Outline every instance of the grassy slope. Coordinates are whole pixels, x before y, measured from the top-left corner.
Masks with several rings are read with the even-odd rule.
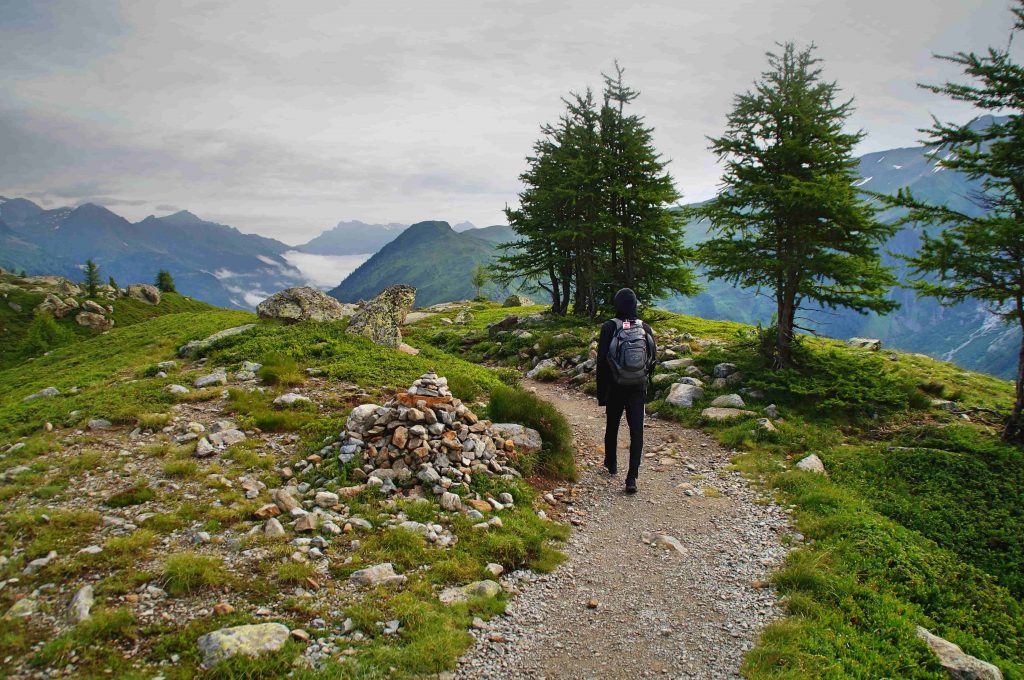
[[[216,534],[233,527],[244,535],[253,510],[267,498],[239,502],[240,491],[221,488],[207,477],[249,475],[273,488],[283,483],[276,466],[298,461],[321,448],[324,437],[338,433],[354,398],[344,396],[345,385],[357,384],[376,398],[384,398],[430,369],[448,376],[454,393],[467,400],[483,399],[490,390],[510,391],[501,382],[511,377],[427,346],[414,358],[344,334],[345,323],[282,325],[263,322],[255,330],[226,340],[208,352],[209,364],[233,368],[244,359],[271,363],[278,376],[301,383],[306,366],[324,369],[339,396],[326,399],[319,410],[300,408],[284,413],[270,405],[275,395],[289,388],[282,383],[264,393],[233,390],[226,406],[242,426],[295,433],[301,441],[284,461],[260,455],[242,445],[229,456],[197,461],[188,446],[145,446],[134,452],[130,466],[91,434],[67,430],[91,418],[108,418],[128,428],[164,426],[175,401],[163,388],[173,382],[188,384],[198,374],[194,367],[178,366],[167,379],[154,377],[154,363],[173,358],[177,347],[189,340],[257,319],[246,312],[213,309],[161,316],[56,349],[47,355],[0,371],[0,444],[22,440],[26,447],[0,457],[0,473],[22,464],[31,468],[0,484],[0,554],[12,558],[0,568],[0,579],[19,575],[26,562],[57,549],[55,564],[0,592],[0,612],[13,604],[15,595],[48,582],[73,592],[83,580],[96,584],[97,604],[91,621],[57,634],[37,620],[15,621],[0,634],[0,675],[9,657],[42,668],[66,668],[73,658],[77,677],[151,677],[158,671],[169,679],[195,677],[199,672],[195,639],[209,630],[258,620],[241,608],[236,613],[140,627],[123,598],[144,583],[160,583],[171,596],[207,608],[219,600],[246,601],[249,609],[281,600],[282,594],[314,575],[330,593],[328,608],[317,609],[297,598],[281,621],[298,628],[320,615],[335,629],[347,617],[368,634],[347,663],[330,662],[322,671],[298,670],[297,678],[401,678],[448,669],[472,640],[466,631],[473,616],[489,617],[504,607],[504,596],[451,607],[439,604],[434,589],[489,577],[483,566],[494,561],[507,568],[551,569],[561,558],[548,544],[567,535],[563,525],[541,521],[531,508],[533,493],[528,485],[476,476],[473,491],[514,494],[517,507],[503,512],[504,529],[474,531],[471,520],[442,513],[436,503],[399,505],[413,520],[449,525],[460,541],[447,551],[432,547],[418,534],[380,528],[353,542],[333,540],[331,573],[325,577],[288,558],[294,546],[256,542],[272,552],[255,573],[233,574],[226,571],[216,552],[188,547],[187,536],[200,529]],[[108,539],[100,556],[76,557],[77,551],[95,539],[101,513],[79,509],[80,478],[100,470],[121,479],[121,491],[104,501],[107,508],[154,502],[157,515],[129,536]],[[288,673],[304,646],[291,642],[279,654],[220,665],[213,677],[276,678]],[[388,560],[410,575],[409,585],[397,592],[378,590],[362,596],[343,586],[351,570]],[[181,491],[153,493],[137,475],[151,458]],[[347,502],[352,512],[377,523],[382,507],[376,492],[368,491]],[[349,484],[350,469],[332,459],[306,473],[306,482],[332,476],[338,486]],[[22,402],[23,397],[51,384],[63,391],[60,397]],[[395,619],[404,622],[400,636],[382,636],[375,623]],[[220,388],[188,395],[220,403]],[[514,391],[513,407],[531,404],[530,397]],[[139,650],[131,660],[124,657],[125,644]],[[55,423],[54,433],[42,432],[43,422]],[[77,445],[65,450],[69,436]]]
[[[764,401],[746,399],[754,409],[774,401],[782,412],[777,434],[756,433],[752,420],[721,423],[703,421],[698,412],[722,391],[711,389],[697,409],[675,409],[657,400],[648,408],[710,431],[742,453],[736,463],[793,508],[798,529],[810,540],[792,554],[774,582],[786,599],[788,618],[768,628],[746,661],[745,674],[754,678],[945,677],[924,645],[914,637],[914,625],[922,625],[1001,667],[1007,678],[1024,678],[1024,542],[1024,452],[1000,444],[992,429],[928,407],[932,397],[951,398],[966,406],[1007,409],[1013,398],[1010,383],[918,355],[853,352],[834,341],[807,339],[804,372],[769,372],[756,359],[750,327],[654,311],[648,315],[656,329],[724,341],[725,348],[708,348],[694,356],[705,373],[721,360],[736,363],[748,377],[744,384],[766,391]],[[529,326],[534,337],[524,342],[511,337],[487,338],[484,326],[516,311],[480,307],[469,325],[445,327],[428,319],[417,332],[425,339],[474,359],[513,365],[525,363],[517,354],[531,344],[564,356],[579,355],[597,330],[596,325],[569,319]],[[792,469],[792,463],[810,452],[819,453],[832,475],[828,479]],[[574,333],[578,341],[555,342],[553,335]]]

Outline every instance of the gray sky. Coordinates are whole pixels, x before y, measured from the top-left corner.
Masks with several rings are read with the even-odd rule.
[[[868,131],[861,152],[915,144],[930,115],[965,121],[973,112],[914,86],[958,75],[930,55],[1005,44],[1010,24],[1009,0],[753,0],[612,2],[388,0],[194,1],[0,0],[0,195],[31,197],[47,207],[96,201],[133,220],[185,208],[207,218],[297,244],[344,218],[370,222],[471,221],[479,225],[503,222],[502,207],[516,198],[519,174],[541,123],[558,117],[561,95],[599,83],[616,58],[627,68],[627,82],[642,92],[635,106],[656,129],[656,140],[687,202],[712,196],[720,174],[704,136],[721,132],[734,94],[747,88],[766,66],[763,54],[778,40],[816,41],[826,74],[858,102],[850,125]]]

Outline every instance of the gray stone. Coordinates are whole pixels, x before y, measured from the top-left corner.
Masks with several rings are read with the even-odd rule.
[[[201,458],[212,456],[216,450],[207,438],[203,437],[198,440],[194,454],[194,456]]]
[[[711,403],[711,407],[740,408],[744,408],[746,405],[741,396],[737,394],[727,394],[715,398]]]
[[[17,601],[9,608],[4,617],[8,619],[13,618],[26,618],[35,614],[38,610],[38,605],[37,601],[31,598],[24,598]]]
[[[176,384],[171,384],[165,387],[166,391],[172,394],[187,394],[190,390],[182,385]]]
[[[159,289],[152,285],[148,284],[130,284],[126,289],[127,296],[132,297],[148,304],[157,305],[161,302],[161,293]]]
[[[494,423],[491,427],[493,432],[497,435],[507,440],[511,439],[518,451],[528,453],[534,453],[538,452],[542,449],[543,443],[540,433],[536,430],[514,423]]]
[[[711,420],[727,420],[732,419],[757,415],[752,411],[742,409],[723,407],[710,407],[702,410],[701,417]]]
[[[880,351],[882,347],[882,343],[880,339],[865,338],[859,337],[852,337],[847,342],[848,347],[870,351]]]
[[[225,329],[200,340],[193,340],[180,347],[178,351],[179,356],[194,356],[204,351],[220,340],[242,333],[255,328],[256,324],[246,324],[239,326]]]
[[[400,575],[396,574],[392,563],[386,562],[353,572],[349,577],[349,581],[356,585],[364,587],[370,587],[379,586],[392,587],[400,585],[406,582],[407,578],[405,575]]]
[[[213,372],[198,378],[194,381],[194,387],[199,388],[227,384],[227,377],[225,369],[219,368]]]
[[[112,425],[111,421],[104,419],[93,419],[88,421],[87,426],[88,430],[103,430],[110,429]]]
[[[60,395],[60,391],[55,387],[50,386],[23,398],[25,402],[40,398],[48,398],[58,396]]]
[[[66,613],[67,620],[72,624],[77,624],[90,618],[91,614],[91,609],[94,604],[93,586],[89,585],[83,585],[75,594],[71,600]]]
[[[208,436],[210,443],[219,448],[226,448],[245,440],[246,436],[242,431],[235,429],[229,429],[213,433]]]
[[[674,406],[688,408],[693,406],[695,402],[704,398],[704,392],[702,388],[698,386],[681,383],[675,383],[671,386],[669,394],[666,398],[666,402]]]
[[[546,359],[541,361],[529,371],[526,373],[526,377],[532,379],[536,378],[541,372],[547,369],[558,369],[559,367],[558,362],[554,359]]]
[[[198,638],[197,645],[203,656],[203,665],[208,668],[223,660],[240,655],[251,657],[256,657],[262,654],[280,650],[291,636],[289,628],[279,623],[264,623],[237,626],[214,631]]]
[[[515,315],[510,315],[499,321],[487,326],[488,336],[494,336],[502,332],[509,331],[516,327],[519,322],[519,317]]]
[[[532,300],[524,295],[518,294],[513,294],[508,296],[503,303],[503,307],[512,307],[531,306],[534,304]]]
[[[279,396],[272,401],[276,405],[290,406],[298,403],[311,403],[311,399],[306,396],[291,392]]]
[[[799,461],[795,466],[800,469],[822,475],[826,474],[826,470],[822,461],[816,454],[810,454]]]
[[[694,364],[694,360],[691,358],[681,358],[677,359],[673,359],[661,362],[662,367],[668,370],[676,370],[689,367]]]
[[[290,323],[309,320],[322,322],[339,320],[352,315],[354,310],[353,305],[344,305],[336,299],[317,289],[310,287],[292,287],[274,294],[257,305],[257,313],[260,318],[275,319]]]
[[[949,677],[953,680],[1002,680],[1003,676],[1000,670],[992,664],[967,654],[957,645],[933,634],[922,626],[916,626],[916,636],[923,640],[937,657]]]
[[[461,498],[456,494],[447,491],[442,494],[440,501],[440,504],[443,509],[449,511],[458,511],[462,509],[462,505]]]
[[[729,363],[718,363],[713,370],[713,376],[716,378],[726,378],[737,371],[737,367],[733,364]]]
[[[278,538],[286,535],[285,529],[279,520],[275,518],[269,518],[264,525],[264,535],[269,538]]]

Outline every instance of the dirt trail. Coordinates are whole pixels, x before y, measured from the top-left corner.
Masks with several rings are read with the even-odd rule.
[[[510,604],[507,615],[492,621],[493,630],[475,631],[478,643],[461,661],[456,678],[523,678],[557,680],[600,678],[737,678],[743,654],[752,646],[760,629],[779,614],[774,592],[762,582],[786,555],[779,538],[788,531],[787,516],[780,507],[764,503],[737,473],[726,470],[731,455],[706,434],[651,417],[646,418],[645,457],[639,480],[640,492],[633,497],[623,493],[629,434],[624,421],[620,432],[619,475],[611,477],[601,468],[604,412],[594,399],[562,386],[528,383],[540,396],[554,404],[568,419],[574,431],[581,479],[567,495],[566,515],[580,523],[566,547],[569,559],[551,575],[518,572],[509,579],[519,591]],[[645,534],[666,534],[677,539],[686,553],[645,543]]]

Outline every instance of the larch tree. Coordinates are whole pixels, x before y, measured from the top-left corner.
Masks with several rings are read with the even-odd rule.
[[[99,268],[93,260],[90,259],[86,261],[84,272],[84,284],[88,292],[89,297],[96,298],[100,280]]]
[[[908,209],[900,224],[915,223],[941,228],[938,234],[922,236],[922,245],[916,256],[907,258],[916,276],[914,284],[920,294],[936,297],[944,305],[954,305],[969,300],[979,300],[1007,323],[1019,325],[1022,333],[1015,386],[1015,401],[1002,433],[1006,441],[1024,445],[1024,114],[1024,67],[1012,60],[1007,48],[989,48],[984,54],[960,53],[937,57],[960,66],[972,84],[948,83],[922,87],[985,110],[1006,114],[1005,122],[994,121],[986,127],[935,122],[931,128],[924,131],[930,144],[943,154],[940,165],[981,182],[981,189],[972,199],[983,211],[974,217],[944,206],[921,202],[908,191],[902,191],[889,203]],[[1024,29],[1024,1],[1011,10],[1015,18],[1010,39]]]
[[[792,368],[797,314],[801,308],[850,308],[860,312],[888,312],[898,306],[885,295],[896,280],[880,260],[879,248],[894,232],[895,228],[875,220],[876,210],[854,186],[857,164],[851,152],[864,133],[843,131],[853,100],[837,101],[838,86],[824,80],[812,45],[798,50],[793,43],[785,43],[780,54],[768,53],[769,69],[749,92],[736,96],[724,136],[711,139],[711,149],[726,164],[721,191],[716,198],[690,211],[691,216],[708,220],[712,238],[699,245],[697,257],[711,277],[772,293],[776,304],[775,365]]]

